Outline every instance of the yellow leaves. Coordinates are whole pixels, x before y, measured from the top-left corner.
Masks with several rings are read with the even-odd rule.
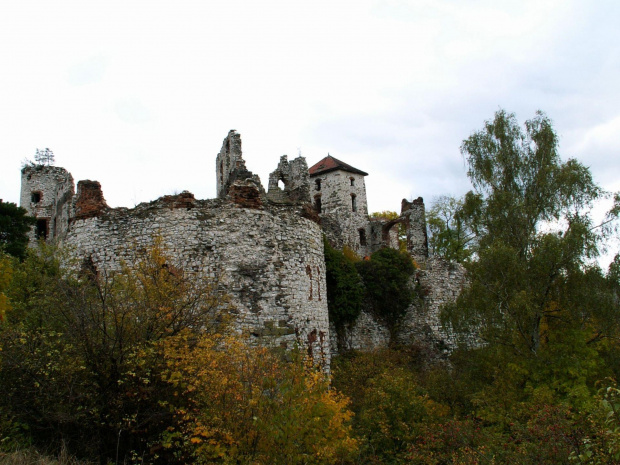
[[[183,450],[201,463],[210,463],[219,458],[255,463],[333,463],[353,453],[357,448],[357,442],[351,438],[350,422],[352,414],[348,409],[348,399],[329,389],[329,378],[309,361],[299,358],[293,362],[284,362],[264,348],[250,347],[237,337],[204,334],[191,340],[183,336],[168,338],[164,351],[169,372],[165,376],[173,385],[184,379],[187,385],[180,402],[187,406],[176,410],[184,440]]]
[[[11,309],[9,299],[6,294],[13,277],[13,269],[11,261],[8,256],[0,255],[0,324],[4,319],[7,311]]]

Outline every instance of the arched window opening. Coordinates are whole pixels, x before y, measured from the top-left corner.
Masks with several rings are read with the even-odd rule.
[[[350,186],[354,186],[355,184],[355,180],[352,176],[350,179]]]
[[[319,191],[321,190],[321,179],[317,179],[315,180],[316,190]]]
[[[352,212],[357,212],[357,205],[356,196],[355,194],[351,194],[351,202]]]

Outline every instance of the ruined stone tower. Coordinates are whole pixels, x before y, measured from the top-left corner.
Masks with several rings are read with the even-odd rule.
[[[78,182],[76,194],[71,174],[63,168],[39,165],[26,166],[22,171],[21,205],[38,221],[29,238],[53,241],[65,246],[75,259],[87,262],[97,270],[112,272],[120,269],[122,263],[136,260],[135,251],[148,248],[157,238],[165,248],[174,267],[201,280],[210,280],[229,297],[230,311],[235,329],[254,343],[284,348],[300,346],[329,365],[332,350],[338,349],[335,334],[330,330],[326,291],[326,270],[323,243],[324,235],[336,248],[351,247],[361,259],[384,247],[403,248],[398,236],[399,227],[406,232],[406,249],[418,267],[415,281],[422,298],[409,309],[402,323],[398,341],[406,343],[416,340],[443,347],[451,344],[439,323],[439,306],[455,299],[464,281],[464,269],[428,254],[424,201],[420,198],[412,201],[403,200],[400,214],[385,218],[369,218],[364,172],[329,155],[308,169],[305,158],[298,157],[291,161],[283,154],[277,167],[270,175],[267,193],[258,176],[249,171],[242,155],[240,135],[232,129],[224,140],[216,159],[217,199],[198,200],[189,192],[168,196],[130,208],[110,208],[106,203],[99,182],[86,180]],[[388,328],[368,311],[364,311],[348,331],[346,348],[368,349],[387,345],[390,341]]]
[[[36,218],[36,226],[29,233],[31,241],[38,239],[53,240],[65,234],[68,229],[71,215],[71,204],[74,192],[73,178],[69,172],[63,168],[53,166],[37,165],[30,165],[22,168],[21,179],[21,186],[20,205],[28,211],[28,215]]]
[[[309,169],[312,197],[315,208],[323,220],[323,225],[325,232],[330,240],[336,247],[349,246],[361,256],[367,255],[369,251],[369,229],[367,199],[364,179],[367,173],[328,155]]]

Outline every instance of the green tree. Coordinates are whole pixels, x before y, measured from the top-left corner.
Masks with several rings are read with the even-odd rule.
[[[27,211],[13,203],[0,201],[0,249],[2,249],[7,253],[20,259],[24,259],[28,242],[28,238],[27,234],[32,226],[36,221],[35,219],[27,216]]]
[[[443,313],[444,322],[457,333],[468,334],[475,332],[486,343],[507,346],[516,353],[536,355],[555,332],[577,331],[590,343],[616,333],[619,325],[616,298],[610,290],[609,279],[590,259],[596,256],[604,231],[594,225],[590,216],[590,209],[594,202],[606,194],[594,182],[588,169],[573,158],[563,162],[558,153],[558,139],[550,120],[540,112],[521,129],[514,115],[501,110],[483,128],[464,141],[461,148],[474,189],[466,195],[462,210],[466,222],[471,226],[479,246],[476,258],[469,266],[470,285],[461,295],[455,305],[449,306]]]
[[[326,266],[326,277],[328,308],[330,319],[334,324],[338,333],[339,337],[342,337],[345,326],[352,324],[357,318],[361,311],[363,302],[364,290],[361,279],[355,267],[354,262],[347,258],[344,253],[333,248],[325,238],[324,243],[324,250]]]
[[[369,260],[359,261],[356,265],[358,271],[362,278],[366,291],[366,295],[375,313],[388,327],[393,337],[407,309],[414,300],[415,294],[412,284],[412,277],[415,271],[415,267],[411,258],[408,254],[389,248],[383,248],[372,254]]]
[[[13,264],[10,257],[0,252],[0,325],[3,321],[6,313],[10,308],[10,303],[7,294],[9,288],[12,280],[13,270]]]
[[[51,149],[47,148],[41,150],[37,148],[35,154],[34,158],[36,163],[40,165],[45,165],[49,166],[54,164],[55,158],[53,151]]]
[[[78,275],[74,266],[61,266],[62,258],[59,252],[44,246],[34,250],[14,272],[8,295],[11,307],[6,313],[6,324],[0,326],[0,389],[4,394],[0,399],[0,415],[11,419],[13,425],[20,425],[34,444],[47,449],[59,448],[62,441],[78,456],[97,458],[104,464],[110,459],[129,460],[132,451],[145,455],[173,416],[166,406],[173,389],[160,375],[166,367],[162,342],[183,332],[199,333],[213,328],[218,321],[216,312],[225,302],[209,281],[205,282],[173,266],[157,240],[154,247],[136,258],[135,263],[115,272],[96,268],[87,259]]]
[[[447,260],[452,260],[461,263],[467,261],[474,251],[475,235],[465,220],[463,209],[463,199],[459,199],[447,196],[442,196],[435,199],[426,216],[429,234],[429,246],[433,255],[439,256]]]

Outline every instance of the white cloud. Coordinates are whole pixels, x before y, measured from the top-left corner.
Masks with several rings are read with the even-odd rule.
[[[295,156],[299,146],[311,165],[328,152],[369,172],[368,183],[371,210],[397,209],[402,197],[422,195],[428,201],[439,194],[461,194],[469,187],[459,150],[460,142],[501,107],[515,112],[521,121],[533,116],[537,108],[547,111],[560,135],[562,155],[579,157],[607,187],[618,183],[618,110],[620,106],[620,31],[616,25],[620,4],[610,0],[591,2],[548,0],[495,1],[489,0],[378,0],[293,2],[284,0],[209,2],[182,0],[178,2],[150,1],[8,0],[0,17],[0,125],[3,135],[0,139],[0,198],[18,201],[20,160],[33,155],[36,147],[52,147],[58,164],[70,170],[76,179],[99,179],[110,205],[132,205],[177,190],[189,189],[202,198],[215,195],[213,164],[223,138],[232,127],[241,132],[248,167],[265,181],[283,153]]]

